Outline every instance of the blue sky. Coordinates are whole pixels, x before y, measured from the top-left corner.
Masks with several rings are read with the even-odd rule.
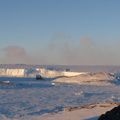
[[[48,64],[72,64],[85,65],[83,64],[92,65],[97,65],[95,64],[104,65],[120,65],[120,57],[119,53],[120,49],[119,47],[120,39],[119,32],[120,34],[120,17],[119,13],[120,9],[120,0],[0,0],[0,50],[1,48],[0,57],[0,63],[13,63]],[[20,58],[17,56],[21,56]]]

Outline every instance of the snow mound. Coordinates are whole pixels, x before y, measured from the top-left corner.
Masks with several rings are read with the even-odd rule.
[[[91,85],[89,84],[96,85],[111,85],[111,81],[115,79],[107,73],[101,72],[98,73],[92,73],[80,74],[79,76],[69,77],[65,77],[59,78],[55,80],[53,81],[55,82],[62,83],[66,83],[81,84],[87,84]]]

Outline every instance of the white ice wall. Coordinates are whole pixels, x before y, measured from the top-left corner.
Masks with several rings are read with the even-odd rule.
[[[0,68],[0,75],[3,76],[6,74],[6,69],[2,68],[1,70]]]
[[[0,69],[0,75],[3,76],[7,76],[20,77],[24,77],[25,70],[23,69]]]
[[[43,77],[52,78],[60,76],[62,76],[62,72],[53,70],[47,70],[43,68],[39,70],[39,72]]]
[[[37,74],[42,74],[40,75],[46,78],[53,78],[61,76],[70,77],[77,76],[83,74],[87,74],[83,72],[70,72],[60,71],[52,70],[48,70],[44,68],[36,69],[6,69],[2,68],[4,69],[0,69],[0,76],[5,76],[20,77],[36,77]]]

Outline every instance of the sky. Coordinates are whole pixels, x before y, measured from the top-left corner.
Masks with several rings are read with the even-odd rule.
[[[56,65],[54,64],[61,65],[120,65],[120,55],[119,53],[120,49],[119,44],[120,46],[120,14],[119,16],[120,8],[120,0],[0,0],[0,64],[43,64]]]

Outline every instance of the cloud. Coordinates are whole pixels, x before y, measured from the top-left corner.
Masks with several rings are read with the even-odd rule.
[[[0,61],[3,63],[9,63],[13,64],[16,63],[35,64],[56,64],[75,65],[100,65],[115,64],[119,64],[120,59],[119,50],[120,52],[119,44],[114,42],[112,43],[105,41],[102,42],[97,40],[97,38],[95,39],[90,38],[92,37],[84,36],[79,38],[81,39],[76,40],[72,39],[72,37],[68,35],[67,36],[64,32],[60,32],[58,33],[54,33],[53,37],[50,40],[46,45],[40,44],[44,46],[43,47],[34,48],[33,46],[32,50],[27,51],[24,47],[20,46],[13,45],[11,46],[7,46],[1,50],[3,51],[1,53],[0,51],[1,56],[0,57],[1,57]]]
[[[29,56],[24,48],[19,46],[8,46],[4,48],[3,47],[4,61],[6,63],[23,63],[28,62],[29,59],[30,61],[30,56]]]
[[[46,60],[48,59],[49,61],[49,56],[47,54],[47,57],[46,58],[46,54],[48,53],[42,52],[45,51],[40,49],[36,51],[32,51],[32,54],[29,50],[27,53],[27,51],[24,47],[13,45],[9,46],[6,46],[6,47],[2,49],[3,59],[0,60],[4,62],[1,63],[10,64],[22,64],[20,63],[27,64],[45,64],[50,63]]]
[[[67,35],[63,32],[58,32],[60,33],[54,33],[54,34],[51,40],[49,41],[48,48],[47,48],[49,52],[52,52],[50,53],[51,57],[51,63],[54,63],[52,64],[56,63],[56,61],[61,64],[68,64],[75,63],[75,61],[77,61],[79,57],[78,54],[79,54],[78,51],[79,47],[72,38],[72,37]]]
[[[73,37],[68,36],[64,33],[55,33],[53,37],[53,39],[51,39],[49,44],[48,47],[48,51],[52,52],[51,53],[51,56],[50,61],[51,59],[53,63],[56,63],[56,60],[58,63],[65,64],[69,64],[67,65],[71,64],[73,65],[76,64],[100,64],[101,60],[102,60],[101,56],[102,56],[106,53],[103,53],[101,49],[92,38],[87,36],[81,37],[80,40],[75,40],[71,38]],[[103,61],[105,60],[104,58]],[[53,58],[55,59],[52,59]]]
[[[7,47],[3,49],[5,53],[6,57],[11,57],[9,58],[13,57],[11,58],[17,58],[26,57],[27,53],[26,53],[25,49],[19,46],[7,46]]]

